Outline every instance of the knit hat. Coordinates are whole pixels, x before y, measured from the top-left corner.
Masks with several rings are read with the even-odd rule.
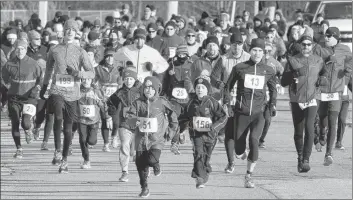
[[[171,27],[175,28],[177,27],[177,24],[173,21],[168,21],[165,26],[165,28],[169,26],[173,26]]]
[[[57,11],[55,14],[55,17],[61,17],[63,15],[61,11]]]
[[[115,52],[113,49],[109,48],[108,48],[106,49],[105,49],[104,53],[104,57],[111,56],[113,56]]]
[[[6,36],[7,34],[7,38],[17,38],[17,31],[15,29],[12,29],[8,30]]]
[[[185,54],[188,56],[189,56],[188,49],[187,50],[187,45],[183,44],[182,44],[178,46],[176,50],[176,55]]]
[[[96,51],[95,47],[91,46],[87,46],[85,49],[87,53],[90,52],[91,52],[95,53]]]
[[[218,47],[219,45],[219,41],[217,37],[215,36],[210,36],[205,40],[206,42],[205,43],[205,47],[207,47],[209,43],[213,43],[217,44]]]
[[[153,23],[149,23],[147,27],[147,31],[157,31],[158,29],[158,28],[157,24]]]
[[[257,47],[257,48],[261,48],[263,51],[265,48],[265,41],[263,39],[257,38],[253,38],[255,39],[252,39],[250,47],[250,50]]]
[[[204,19],[211,16],[205,11],[203,13],[202,11],[201,18],[202,19]]]
[[[87,37],[89,38],[87,39],[93,41],[99,38],[100,34],[98,32],[94,31],[90,31]]]
[[[135,30],[133,34],[133,37],[134,39],[141,38],[146,40],[146,33],[144,29],[139,28]]]
[[[95,19],[97,20],[94,20],[94,26],[101,26],[101,23],[99,19]]]
[[[129,4],[123,4],[122,7],[122,9],[129,9]]]
[[[194,86],[196,90],[196,86],[199,84],[203,84],[205,87],[206,85],[207,91],[208,89],[207,93],[210,94],[211,92],[211,86],[210,82],[206,79],[201,77],[199,77],[195,80],[194,85]]]
[[[321,23],[321,27],[323,24],[326,24],[329,28],[330,24],[329,26],[329,21],[327,20],[323,20]]]
[[[186,35],[191,34],[197,35],[196,34],[195,30],[191,29],[189,29],[186,31]]]
[[[137,73],[135,69],[136,68],[131,67],[127,67],[123,70],[122,74],[122,78],[125,79],[127,77],[131,77],[135,79],[136,81],[137,77]]]
[[[76,31],[79,31],[79,27],[77,22],[75,20],[71,19],[70,19],[66,21],[64,25],[64,30],[72,28],[73,29]]]
[[[41,37],[40,33],[34,30],[32,30],[28,32],[28,37],[30,41],[34,40],[35,39],[40,39]]]
[[[18,37],[21,41],[21,39],[25,39],[28,40],[28,34],[25,32],[20,32]]]
[[[338,28],[336,27],[329,27],[326,31],[325,35],[331,35],[337,40],[339,40],[340,36],[340,32]]]
[[[231,44],[242,43],[243,43],[243,39],[242,38],[241,33],[239,30],[235,32],[231,35],[230,40]]]
[[[17,41],[16,47],[19,47],[20,46],[25,48],[26,50],[28,46],[28,43],[26,41],[22,40],[17,40],[16,43]]]
[[[313,42],[313,37],[308,35],[302,35],[299,41],[301,44],[304,40],[308,40],[312,42]]]
[[[149,76],[144,79],[143,88],[150,87],[152,87],[156,92],[155,96],[156,95],[160,93],[160,90],[162,85],[158,78],[153,76]]]

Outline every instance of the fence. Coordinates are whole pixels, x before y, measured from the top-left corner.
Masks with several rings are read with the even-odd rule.
[[[101,24],[103,24],[105,17],[109,15],[112,15],[114,10],[72,10],[68,11],[62,11],[63,15],[67,15],[71,18],[73,18],[77,16],[79,16],[85,20],[93,21],[98,18],[101,22]],[[38,10],[1,10],[1,25],[3,25],[9,22],[9,21],[13,21],[16,19],[21,19],[26,25],[30,17],[33,13],[38,13]],[[48,10],[47,17],[48,21],[53,19],[55,14],[56,10]]]

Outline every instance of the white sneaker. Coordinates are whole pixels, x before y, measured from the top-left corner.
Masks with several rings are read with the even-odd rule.
[[[255,186],[255,185],[252,179],[250,174],[246,174],[245,176],[244,185],[245,188],[254,188]]]
[[[91,168],[90,161],[84,161],[81,165],[81,169],[87,169]]]
[[[110,152],[111,151],[109,145],[110,144],[105,144],[102,150],[104,151],[102,152]]]
[[[333,157],[330,155],[326,156],[325,157],[324,162],[324,166],[328,166],[332,164],[333,162]]]

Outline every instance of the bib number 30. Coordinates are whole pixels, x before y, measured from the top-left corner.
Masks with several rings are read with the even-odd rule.
[[[201,132],[208,132],[212,129],[210,129],[212,124],[212,120],[210,118],[204,117],[193,117],[193,126],[196,131]]]
[[[251,89],[263,89],[265,80],[265,77],[263,76],[255,75],[245,74],[244,85],[244,87]]]

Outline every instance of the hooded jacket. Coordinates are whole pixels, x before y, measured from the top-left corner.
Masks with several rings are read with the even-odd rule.
[[[175,51],[177,47],[182,44],[186,44],[186,43],[185,39],[181,37],[175,33],[174,35],[170,36],[169,36],[165,33],[163,33],[162,38],[165,43],[166,46],[168,50],[168,57],[175,57],[173,56],[172,56],[171,52],[171,48],[175,48]]]
[[[149,36],[146,37],[146,42],[145,44],[157,50],[162,56],[164,58],[167,60],[169,55],[169,54],[166,43],[164,41],[161,36],[157,35],[153,38],[152,38]]]
[[[113,66],[109,68],[103,65],[100,65],[94,68],[95,72],[95,81],[103,94],[105,98],[109,98],[113,93],[115,93],[122,84],[122,80],[120,74],[119,68],[117,66]]]

